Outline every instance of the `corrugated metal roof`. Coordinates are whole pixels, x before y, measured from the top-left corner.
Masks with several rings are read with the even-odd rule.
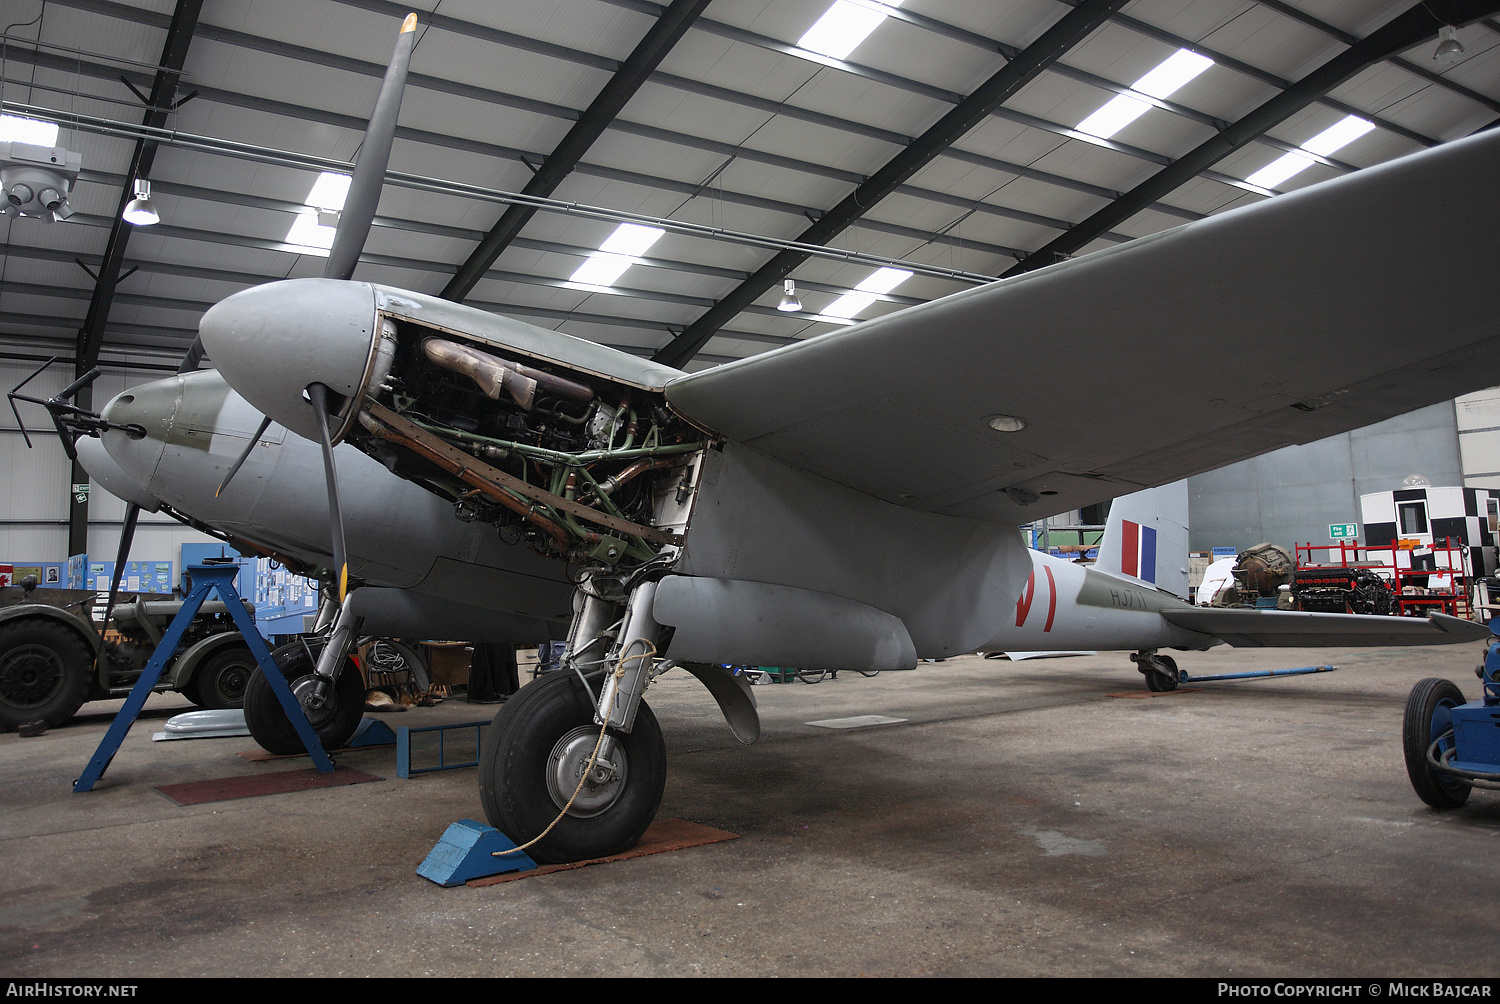
[[[1071,1],[909,0],[842,62],[797,51],[796,42],[832,0],[715,0],[553,194],[554,199],[792,241],[1003,65],[1077,4]],[[1295,5],[1229,0],[1137,0],[1094,32],[830,243],[835,248],[996,275],[1214,134],[1215,122],[1237,119],[1410,6],[1381,0],[1299,0]],[[162,143],[151,175],[162,224],[133,232],[104,335],[107,347],[184,350],[203,306],[253,282],[320,272],[322,258],[286,244],[286,232],[318,173],[280,154],[348,161],[356,154],[402,9],[386,0],[255,0],[205,4],[177,96],[193,96],[169,117],[169,129],[244,145],[240,154],[199,150],[182,135]],[[487,3],[425,0],[390,170],[436,180],[440,192],[388,184],[357,276],[439,293],[506,207],[482,192],[518,192],[609,81],[662,9],[648,0]],[[0,340],[14,346],[68,344],[87,309],[94,281],[72,258],[97,269],[124,189],[142,109],[119,75],[146,92],[174,7],[169,0],[45,0],[39,22],[13,28],[4,66],[4,99],[118,123],[63,127],[60,143],[83,154],[84,174],[72,196],[73,222],[0,219]],[[1087,246],[1096,249],[1264,197],[1234,184],[1353,111],[1376,117],[1377,129],[1280,186],[1293,189],[1467,134],[1500,120],[1500,23],[1482,21],[1459,30],[1466,55],[1447,67],[1431,62],[1431,43],[1370,67],[1160,200]],[[569,288],[571,271],[613,230],[613,222],[546,210],[537,214],[470,293],[471,302],[513,309],[530,321],[650,354],[774,256],[775,248],[668,232],[610,291]],[[792,273],[803,285],[804,314],[776,314],[777,287],[723,327],[693,366],[739,357],[830,329],[811,315],[875,268],[812,257]],[[1221,62],[1105,142],[1079,136],[1072,128],[1181,45],[1206,46]],[[964,287],[954,280],[918,275],[895,290],[903,298],[929,299]],[[900,305],[886,301],[859,315],[866,318]]]

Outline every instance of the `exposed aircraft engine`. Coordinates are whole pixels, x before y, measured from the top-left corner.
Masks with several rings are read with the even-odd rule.
[[[435,331],[407,318],[383,318],[378,361],[348,440],[399,474],[452,501],[459,519],[492,523],[504,538],[574,564],[628,568],[653,558],[666,546],[678,543],[692,496],[698,455],[706,445],[701,434],[668,411],[661,394],[593,373],[577,372],[546,359],[524,358],[516,349],[469,342],[450,331]]]

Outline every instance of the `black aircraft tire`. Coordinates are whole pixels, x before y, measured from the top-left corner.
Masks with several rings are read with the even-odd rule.
[[[1470,786],[1434,770],[1427,761],[1427,751],[1438,735],[1434,728],[1434,718],[1444,708],[1450,709],[1467,702],[1458,687],[1447,679],[1429,678],[1417,682],[1409,696],[1403,719],[1403,752],[1409,779],[1416,794],[1427,804],[1436,809],[1455,809],[1465,804],[1471,792]]]
[[[281,756],[305,753],[304,745],[287,716],[270,684],[258,666],[249,678],[245,688],[244,703],[246,722],[253,738],[267,751]],[[335,698],[333,710],[323,721],[314,723],[314,729],[325,752],[342,747],[353,735],[363,717],[365,688],[359,668],[347,657],[335,683]],[[314,667],[303,644],[295,642],[272,653],[276,665],[290,684],[312,673]]]
[[[75,714],[88,695],[94,656],[79,634],[60,622],[29,617],[0,626],[0,732],[13,732],[23,723],[40,720],[49,728],[62,724]]]
[[[250,676],[258,669],[258,664],[248,648],[241,645],[231,645],[209,657],[200,665],[188,687],[183,692],[196,704],[206,709],[229,709],[243,707],[246,690]]]
[[[1157,660],[1167,665],[1171,673],[1170,677],[1149,669],[1144,671],[1145,681],[1149,691],[1159,693],[1174,692],[1178,687],[1177,667],[1172,657],[1158,656]]]
[[[487,729],[479,769],[481,802],[490,824],[520,845],[542,833],[563,808],[549,791],[547,776],[554,750],[570,733],[592,726],[597,737],[593,701],[574,673],[545,674],[510,698]],[[623,749],[626,774],[621,793],[605,808],[591,816],[564,815],[544,838],[525,852],[540,864],[563,863],[607,856],[633,848],[655,817],[666,783],[666,752],[661,730],[648,704],[641,702],[630,734],[615,734],[618,749]]]

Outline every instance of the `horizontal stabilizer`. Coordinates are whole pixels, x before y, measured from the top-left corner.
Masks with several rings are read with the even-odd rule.
[[[1407,646],[1485,641],[1492,636],[1488,626],[1440,613],[1424,619],[1405,617],[1228,608],[1170,608],[1160,614],[1174,626],[1220,638],[1234,647],[1310,647],[1331,646],[1354,647]]]

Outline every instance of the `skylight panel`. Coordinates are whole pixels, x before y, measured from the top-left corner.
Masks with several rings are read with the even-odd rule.
[[[855,289],[842,295],[820,313],[833,317],[851,318],[875,302],[879,295],[888,293],[912,275],[910,271],[888,267],[882,267],[858,284]]]
[[[887,14],[880,9],[882,5],[851,0],[837,0],[824,14],[798,41],[797,46],[838,59],[844,59],[887,18]],[[892,7],[900,6],[901,0],[886,0],[883,6]]]
[[[46,147],[56,147],[60,127],[56,123],[9,115],[0,115],[0,141],[10,141]]]
[[[1248,183],[1264,188],[1273,189],[1316,162],[1313,155],[1327,157],[1372,130],[1374,124],[1357,116],[1350,115],[1321,132],[1301,145],[1301,151],[1288,152],[1247,178]]]
[[[305,204],[317,208],[337,211],[342,209],[352,180],[350,175],[322,171],[307,197]]]
[[[625,223],[619,226],[601,246],[600,250],[590,255],[569,278],[572,282],[600,286],[611,286],[633,264],[665,233],[664,229],[635,224]]]
[[[286,238],[288,244],[298,245],[306,253],[327,258],[336,234],[336,227],[320,225],[318,213],[314,208],[296,215]]]
[[[1185,49],[1180,49],[1131,85],[1133,90],[1164,100],[1213,64],[1211,59]],[[1122,94],[1116,96],[1078,125],[1077,130],[1101,138],[1109,138],[1146,112],[1153,105],[1131,95]]]
[[[296,215],[286,238],[287,243],[297,245],[310,254],[327,257],[337,232],[337,212],[343,208],[352,178],[348,175],[330,172],[321,172],[305,200],[306,210]]]

